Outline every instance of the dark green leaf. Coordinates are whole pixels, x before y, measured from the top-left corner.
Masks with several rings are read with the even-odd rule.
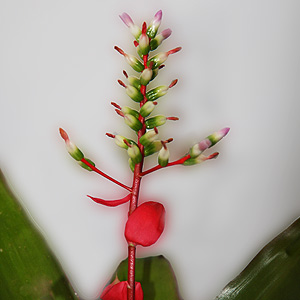
[[[1,284],[0,291],[0,299],[16,299],[31,300],[35,299],[54,300],[78,299],[75,294],[70,285],[60,266],[49,249],[45,241],[37,230],[31,223],[20,205],[10,191],[0,170],[0,224],[1,228],[0,233],[0,280]]]
[[[216,300],[300,300],[300,217],[284,231],[262,249],[244,270],[231,282],[226,286]]]
[[[144,294],[144,300],[178,300],[182,299],[179,292],[176,279],[172,268],[169,262],[163,255],[154,257],[138,258],[136,261],[136,281],[141,283]],[[128,262],[127,259],[121,262],[113,276],[111,282],[115,279],[116,273],[120,281],[126,281],[127,279]]]

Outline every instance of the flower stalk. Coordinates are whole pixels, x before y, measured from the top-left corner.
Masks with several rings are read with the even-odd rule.
[[[150,116],[158,104],[156,100],[167,94],[168,90],[177,84],[178,79],[173,80],[169,85],[160,85],[148,90],[148,84],[156,78],[170,54],[174,54],[180,51],[182,47],[177,47],[171,50],[152,55],[151,52],[159,47],[163,41],[171,35],[171,29],[166,29],[158,33],[162,18],[162,11],[160,10],[155,15],[148,27],[144,21],[141,28],[136,25],[128,14],[123,13],[120,17],[135,38],[134,43],[138,57],[127,53],[116,45],[114,49],[123,56],[131,68],[136,72],[140,73],[139,76],[128,75],[127,71],[122,70],[128,84],[119,79],[118,83],[125,89],[127,95],[132,100],[135,107],[121,106],[115,102],[111,102],[117,114],[123,118],[126,125],[136,133],[136,141],[119,134],[105,133],[108,137],[112,138],[119,147],[127,151],[129,166],[133,173],[132,183],[130,187],[113,178],[96,167],[94,162],[84,156],[83,152],[72,142],[64,130],[60,128],[60,133],[65,142],[67,150],[72,157],[77,161],[79,165],[88,170],[96,173],[116,184],[130,193],[118,200],[106,200],[97,197],[87,196],[96,203],[111,207],[115,207],[129,202],[128,217],[124,233],[128,247],[128,264],[127,281],[120,282],[117,278],[103,290],[102,297],[106,300],[143,300],[143,293],[141,284],[135,281],[135,267],[137,246],[147,247],[153,245],[160,237],[164,228],[165,210],[162,204],[154,201],[146,201],[139,205],[139,196],[142,178],[147,175],[161,169],[176,165],[189,166],[197,164],[216,158],[220,153],[216,152],[207,156],[202,153],[212,147],[224,137],[230,131],[227,127],[215,132],[191,147],[187,154],[176,160],[169,162],[170,154],[169,144],[173,139],[160,140],[157,127],[162,126],[168,121],[178,121],[179,117],[162,115]],[[157,153],[158,164],[147,170],[143,170],[144,161],[146,157]]]

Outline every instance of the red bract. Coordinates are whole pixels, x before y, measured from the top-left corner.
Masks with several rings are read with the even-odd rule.
[[[100,297],[100,299],[105,300],[127,300],[127,288],[128,284],[127,281],[123,281],[116,284],[114,282],[108,285],[103,291]],[[143,293],[140,282],[136,282],[135,285],[135,300],[143,300]]]
[[[132,243],[137,245],[141,245],[145,247],[149,246],[155,243],[163,232],[165,223],[165,210],[163,205],[156,202],[150,201],[142,204],[130,215],[127,221],[125,229],[125,236],[128,243]]]

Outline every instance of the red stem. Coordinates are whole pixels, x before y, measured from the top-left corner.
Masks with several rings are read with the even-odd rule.
[[[132,192],[132,188],[129,187],[116,180],[105,173],[98,169],[83,158],[82,157],[81,162],[82,162],[92,169],[95,172],[99,174],[109,180],[120,186],[129,191]]]
[[[156,166],[141,173],[140,176],[143,176],[153,172],[162,168],[165,168],[171,166],[183,164],[186,160],[190,158],[190,155],[189,154],[183,157],[178,160],[168,163],[165,167],[163,167],[159,165]]]
[[[143,117],[139,115],[139,120],[143,125],[142,129],[138,131],[138,145],[142,155],[142,159],[141,162],[135,165],[133,180],[132,188],[132,192],[130,202],[128,215],[131,215],[138,205],[138,200],[141,181],[142,177],[141,176],[143,166],[144,158],[144,147],[139,141],[142,135],[144,135],[146,131],[145,121]],[[136,250],[136,246],[129,244],[128,247],[128,283],[127,296],[127,300],[135,300],[135,270]],[[143,94],[144,98],[140,103],[141,108],[147,100],[146,96],[146,86],[142,85],[139,91]],[[144,68],[147,68],[148,55],[143,55]]]

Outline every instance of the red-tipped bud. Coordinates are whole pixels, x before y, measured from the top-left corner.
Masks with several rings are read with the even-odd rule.
[[[173,80],[169,86],[169,88],[171,88],[175,86],[177,84],[178,80],[179,79],[174,79],[176,80]]]
[[[158,135],[158,131],[156,127],[152,130],[150,130],[145,133],[140,139],[141,140],[139,140],[142,145],[146,146],[150,144],[156,139]]]
[[[64,140],[66,145],[66,148],[68,152],[75,160],[79,161],[84,158],[84,156],[80,149],[72,142],[71,142],[67,133],[61,128],[59,128],[59,131],[61,136]]]
[[[125,237],[128,243],[136,245],[140,245],[146,247],[153,245],[157,241],[161,235],[164,229],[165,221],[165,210],[163,205],[157,202],[149,201],[150,202],[145,202],[138,207],[133,212],[129,217],[126,224],[125,229]]]
[[[159,151],[158,156],[158,161],[159,165],[163,167],[167,166],[169,159],[170,155],[169,151],[166,146],[166,142],[165,144],[162,140],[162,145],[163,145],[162,149]]]
[[[127,87],[124,82],[119,79],[117,81],[122,87],[126,88]]]
[[[167,53],[168,55],[173,54],[179,52],[182,48],[183,47],[179,47],[175,48],[171,50],[170,49]]]
[[[117,103],[113,102],[111,102],[111,106],[112,105],[116,108],[120,110],[121,110],[121,108]]]
[[[165,119],[170,120],[176,121],[180,119],[177,117],[168,117]]]
[[[123,69],[123,74],[128,80],[128,75],[126,71],[124,70]]]
[[[120,53],[120,54],[124,56],[125,54],[125,53],[122,49],[117,46],[114,46],[114,49]]]
[[[153,62],[153,66],[152,68],[154,69],[158,67],[165,62],[170,54],[173,54],[181,50],[181,47],[178,47],[173,49],[168,51],[169,52],[163,52],[159,53],[150,59],[148,63]]]

